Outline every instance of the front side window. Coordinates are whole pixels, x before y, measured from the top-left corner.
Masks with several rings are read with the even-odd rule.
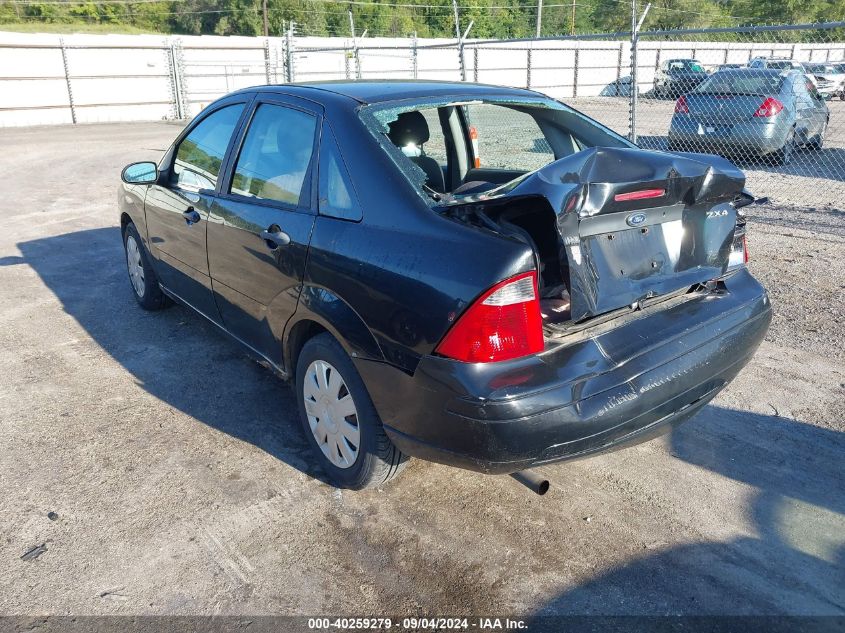
[[[234,104],[215,111],[202,120],[181,142],[177,150],[173,168],[173,179],[176,186],[190,190],[215,189],[225,153],[243,109],[243,104]]]
[[[241,149],[230,188],[231,193],[243,196],[286,203],[292,205],[306,204],[310,191],[307,185],[313,151],[316,126],[316,116],[288,107],[262,103],[256,110]]]

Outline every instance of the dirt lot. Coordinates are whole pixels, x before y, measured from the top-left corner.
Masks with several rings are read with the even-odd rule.
[[[845,326],[845,213],[837,210],[755,207],[751,219],[751,267],[770,289],[776,314],[768,339],[738,379],[695,419],[668,436],[623,452],[541,470],[554,482],[550,494],[538,498],[513,482],[416,461],[398,481],[382,490],[361,493],[339,492],[315,478],[289,389],[200,318],[179,307],[151,315],[136,307],[124,270],[114,196],[121,166],[130,161],[158,157],[179,128],[161,123],[0,130],[0,163],[5,183],[0,211],[0,614],[406,614],[509,613],[552,614],[845,614]],[[39,557],[20,557],[41,543],[47,548]]]

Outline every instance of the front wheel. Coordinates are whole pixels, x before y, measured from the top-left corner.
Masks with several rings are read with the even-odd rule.
[[[407,462],[407,457],[396,448],[385,433],[383,426],[362,380],[349,357],[339,343],[327,332],[309,340],[300,351],[296,371],[296,387],[300,418],[305,435],[326,475],[335,486],[351,489],[360,489],[379,486],[399,474]]]
[[[151,265],[146,251],[134,223],[129,222],[125,227],[123,233],[123,238],[127,268],[129,279],[135,298],[141,307],[147,310],[158,310],[168,305],[168,299],[161,290],[156,274]]]

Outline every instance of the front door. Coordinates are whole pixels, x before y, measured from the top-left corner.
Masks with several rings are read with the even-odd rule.
[[[163,167],[162,183],[151,186],[145,201],[145,207],[148,235],[152,254],[157,259],[156,270],[162,284],[170,291],[216,322],[219,318],[211,289],[206,246],[206,230],[209,213],[214,205],[216,188],[226,152],[245,107],[245,103],[232,103],[215,110],[198,121],[178,143],[170,156],[171,164]]]
[[[220,194],[212,207],[208,225],[208,260],[213,289],[224,325],[236,337],[275,363],[280,364],[282,359],[281,341],[285,324],[296,309],[315,215],[312,199],[315,149],[320,116],[308,103],[282,97],[267,97],[257,99],[248,127],[242,134],[231,172],[221,184]]]

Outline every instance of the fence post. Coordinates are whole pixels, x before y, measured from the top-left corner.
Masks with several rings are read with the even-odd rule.
[[[294,58],[295,56],[293,32],[294,22],[290,20],[286,34],[285,44],[286,50],[286,81],[291,84],[295,78]]]
[[[573,87],[573,98],[577,98],[578,94],[579,66],[579,44],[576,40],[575,44],[574,57],[574,64]]]
[[[418,79],[418,63],[417,36],[416,31],[413,33],[412,46],[412,75],[414,79]]]
[[[173,115],[176,120],[180,120],[184,118],[181,90],[178,74],[177,63],[177,56],[175,44],[171,41],[165,40],[168,63],[169,68],[170,90],[173,103]]]
[[[532,59],[532,49],[529,47],[527,51],[527,62],[526,67],[527,71],[526,80],[526,88],[529,89],[531,88],[531,81]]]
[[[478,83],[479,77],[479,49],[477,45],[473,49],[473,72],[474,82]]]
[[[60,37],[60,45],[64,71],[66,82],[69,104],[72,119],[72,123],[76,125],[77,121],[75,106],[72,89],[71,79],[70,75],[66,49],[64,39]]]
[[[630,81],[629,88],[630,92],[629,101],[629,138],[633,143],[637,143],[636,124],[637,98],[638,87],[637,76],[637,55],[638,39],[636,31],[636,24],[634,20],[634,28],[632,29],[630,59]]]
[[[350,71],[350,65],[349,63],[352,53],[349,49],[348,42],[344,40],[344,48],[343,52],[344,58],[344,67],[345,79],[349,80],[351,78]]]
[[[618,57],[617,64],[617,86],[621,86],[621,75],[622,63],[624,48],[624,41],[621,41],[619,45]]]
[[[181,42],[179,38],[173,43],[175,87],[176,96],[179,105],[178,108],[180,119],[186,119],[190,117],[190,107],[187,78],[185,72],[185,65]]]
[[[268,85],[271,84],[271,76],[270,53],[270,43],[269,38],[265,38],[264,51],[265,74],[266,78],[266,82]]]

